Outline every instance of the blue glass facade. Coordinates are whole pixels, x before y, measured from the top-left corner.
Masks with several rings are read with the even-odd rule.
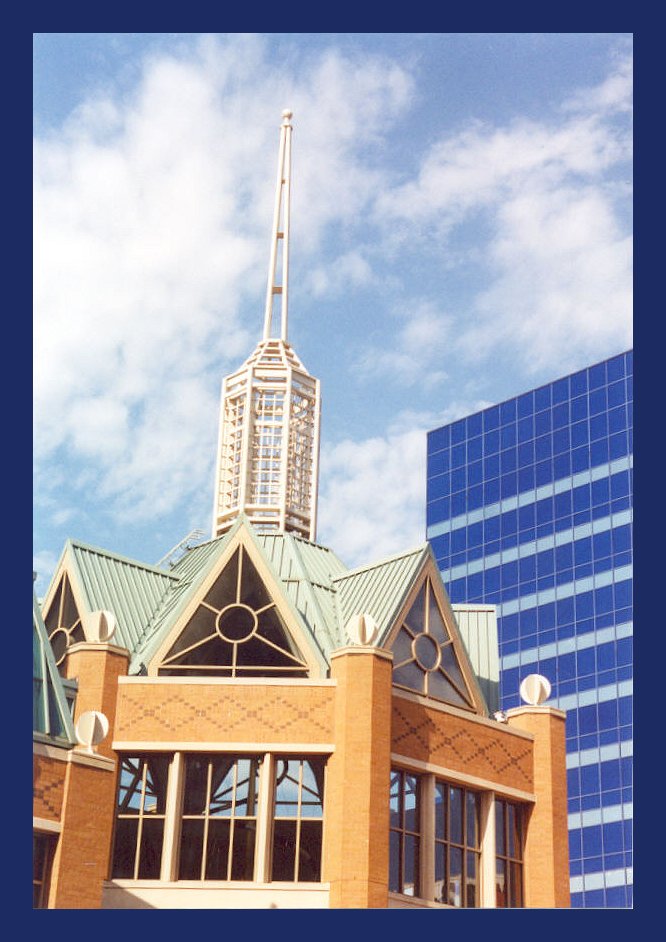
[[[427,533],[452,602],[493,603],[497,606],[500,653],[500,696],[503,710],[520,704],[519,683],[529,673],[542,673],[554,687],[549,702],[566,710],[571,895],[573,907],[627,907],[632,905],[632,626],[632,403],[633,356],[630,351],[428,433]]]

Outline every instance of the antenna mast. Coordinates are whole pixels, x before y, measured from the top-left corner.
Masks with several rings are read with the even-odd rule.
[[[263,339],[267,340],[271,337],[273,306],[273,297],[278,294],[281,298],[281,340],[287,342],[288,310],[288,281],[291,169],[291,138],[293,129],[290,120],[293,114],[291,110],[287,109],[282,112],[283,121],[280,130],[280,140],[270,259],[267,288]],[[276,275],[278,247],[282,241],[282,284],[276,284]],[[279,227],[282,215],[282,228]]]

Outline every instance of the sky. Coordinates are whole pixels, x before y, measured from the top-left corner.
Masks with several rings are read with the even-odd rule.
[[[68,537],[153,565],[195,527],[210,535],[221,379],[244,361],[261,338],[282,109],[294,111],[288,338],[310,373],[321,380],[323,399],[318,542],[331,547],[349,567],[376,561],[424,542],[426,431],[632,347],[632,36],[618,33],[367,33],[357,34],[35,33],[33,46],[34,312],[34,559],[37,592],[43,595]]]

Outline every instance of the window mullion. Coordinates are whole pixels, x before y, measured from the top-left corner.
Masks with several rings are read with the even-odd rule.
[[[184,757],[182,752],[176,752],[169,768],[167,792],[165,811],[165,825],[160,880],[169,882],[177,880],[178,856],[178,849],[180,841],[181,821],[182,816],[181,812],[184,786]]]
[[[481,797],[480,821],[481,837],[481,847],[480,876],[481,882],[480,903],[483,908],[496,908],[495,872],[496,864],[496,833],[495,794],[491,792],[484,792]]]
[[[272,754],[266,753],[259,772],[259,794],[257,806],[257,831],[254,881],[260,883],[268,883],[271,864],[270,856],[274,795],[275,760]]]
[[[146,761],[142,759],[143,767],[141,781],[141,785],[139,811],[137,831],[137,836],[135,852],[134,871],[134,878],[136,881],[139,877],[140,854],[142,836],[146,786],[147,770],[148,766]]]
[[[435,776],[431,774],[422,775],[420,787],[421,791],[420,799],[421,803],[420,814],[420,885],[419,896],[424,899],[435,900]]]

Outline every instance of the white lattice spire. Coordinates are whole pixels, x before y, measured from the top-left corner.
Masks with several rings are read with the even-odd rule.
[[[288,285],[292,112],[285,109],[280,130],[279,158],[264,323],[263,338],[247,361],[235,372],[224,379],[222,389],[213,526],[213,537],[225,532],[242,511],[260,531],[294,532],[314,542],[316,535],[316,522],[321,399],[319,381],[310,375],[287,341],[288,315]],[[275,296],[281,299],[280,338],[272,337]],[[281,283],[275,283],[281,246]]]

